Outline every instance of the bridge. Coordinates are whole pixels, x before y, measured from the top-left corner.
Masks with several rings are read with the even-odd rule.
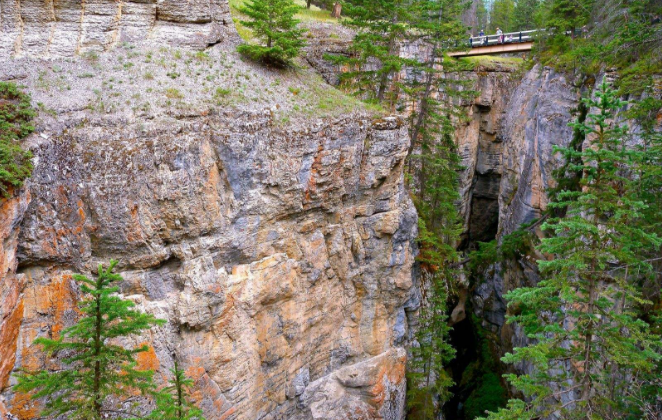
[[[502,35],[489,35],[473,37],[469,38],[469,49],[464,51],[449,52],[448,56],[453,57],[465,57],[472,56],[522,52],[531,50],[534,42],[534,34],[539,30],[530,30],[526,31],[506,33]]]

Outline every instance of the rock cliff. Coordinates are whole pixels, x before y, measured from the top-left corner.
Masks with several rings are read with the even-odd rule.
[[[58,57],[110,50],[122,42],[147,42],[156,45],[167,44],[200,48],[225,41],[230,37],[236,37],[227,0],[196,0],[183,2],[178,0],[85,0],[44,1],[26,0],[1,0],[0,5],[0,26],[2,33],[0,40],[0,57],[19,56],[35,56],[43,58]]]
[[[19,368],[55,367],[31,344],[37,336],[54,336],[75,321],[79,289],[70,276],[74,273],[94,274],[97,264],[118,258],[124,280],[120,293],[169,323],[131,341],[150,344],[150,351],[141,355],[139,365],[156,370],[159,381],[166,377],[176,356],[196,383],[194,396],[209,419],[402,419],[404,407],[404,374],[409,326],[418,301],[412,275],[417,215],[403,184],[403,165],[410,141],[398,117],[376,118],[306,69],[284,74],[241,61],[234,51],[234,33],[225,0],[48,2],[1,0],[0,78],[24,85],[38,108],[37,131],[25,142],[34,154],[34,175],[13,198],[0,201],[0,413],[10,412],[22,419],[36,418],[40,406],[10,389]],[[202,52],[196,49],[218,43]]]

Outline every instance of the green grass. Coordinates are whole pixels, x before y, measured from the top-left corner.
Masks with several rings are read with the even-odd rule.
[[[340,23],[340,21],[332,17],[330,11],[321,9],[312,5],[310,9],[307,9],[305,0],[294,0],[295,4],[301,6],[301,11],[294,16],[303,23],[310,22]],[[249,0],[230,0],[230,10],[238,33],[244,41],[251,41],[253,38],[252,31],[248,28],[241,24],[241,20],[247,18],[238,9]]]

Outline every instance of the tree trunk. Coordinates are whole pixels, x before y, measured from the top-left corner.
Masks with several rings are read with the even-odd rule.
[[[387,71],[382,74],[378,90],[377,99],[380,104],[383,100],[385,95],[389,77],[391,72]],[[396,36],[392,32],[389,42],[389,55],[394,55],[395,51],[396,43]],[[398,21],[398,17],[394,16],[391,22],[395,25]]]
[[[96,419],[102,419],[101,414],[102,406],[100,388],[101,370],[100,361],[96,359],[94,367],[93,397],[94,399],[94,412],[96,416]],[[101,349],[101,330],[103,319],[101,311],[101,295],[95,296],[96,300],[95,338],[94,339],[95,357],[99,357]],[[97,280],[97,290],[102,289],[102,280],[101,278]]]
[[[332,10],[332,17],[339,19],[341,16],[342,8],[342,4],[339,2],[335,2],[335,3]]]
[[[180,375],[178,365],[176,360],[175,362],[175,377],[177,392],[178,419],[181,420],[183,419],[183,412],[182,408],[183,404],[183,387],[180,380]]]
[[[311,1],[313,0],[307,0],[307,4],[306,5],[307,9],[310,9],[311,7]]]

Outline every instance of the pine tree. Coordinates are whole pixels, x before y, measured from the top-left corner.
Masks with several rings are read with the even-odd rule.
[[[189,388],[193,385],[193,381],[189,378],[187,378],[184,371],[180,369],[177,360],[175,360],[175,365],[171,372],[173,376],[168,383],[171,384],[155,394],[156,402],[156,409],[146,418],[156,420],[204,420],[202,411],[190,402]]]
[[[149,350],[147,346],[128,349],[116,343],[118,339],[137,334],[163,322],[148,314],[135,310],[133,302],[121,298],[115,294],[119,289],[115,284],[123,279],[113,272],[117,262],[112,259],[107,270],[100,263],[97,277],[93,281],[82,275],[73,275],[81,285],[81,291],[89,297],[78,303],[81,317],[76,324],[64,330],[60,337],[35,339],[35,344],[41,345],[49,357],[61,355],[62,370],[44,370],[33,372],[25,371],[17,375],[18,383],[14,388],[16,392],[29,393],[32,399],[47,398],[43,416],[64,416],[72,420],[101,420],[105,414],[116,415],[129,414],[116,407],[109,401],[113,398],[123,400],[138,392],[145,393],[153,390],[152,371],[143,371],[136,368],[135,354]]]
[[[581,419],[623,419],[640,409],[635,399],[627,397],[651,386],[645,382],[662,359],[660,328],[640,316],[637,309],[650,304],[642,294],[640,283],[653,270],[645,255],[652,250],[657,250],[662,242],[658,236],[646,230],[641,224],[646,206],[638,196],[637,180],[631,174],[642,158],[642,151],[625,147],[625,128],[612,123],[613,113],[625,104],[604,81],[593,99],[584,99],[587,109],[597,109],[598,113],[589,113],[585,121],[573,124],[588,137],[583,149],[556,148],[570,162],[580,160],[571,170],[581,170],[580,189],[559,191],[550,208],[562,210],[566,215],[549,219],[542,227],[552,235],[541,240],[539,252],[552,258],[538,262],[543,279],[537,286],[517,289],[507,295],[510,310],[516,312],[507,320],[522,325],[533,344],[506,355],[503,360],[508,363],[526,362],[534,366],[529,374],[507,376],[511,384],[525,395],[525,400],[511,400],[509,407],[489,416],[489,420],[546,418]]]
[[[445,368],[456,353],[448,341],[447,301],[454,288],[458,256],[456,249],[462,229],[456,203],[460,199],[458,191],[458,172],[461,163],[454,141],[454,124],[462,117],[455,102],[462,96],[474,96],[474,91],[458,88],[464,83],[447,76],[455,70],[455,61],[443,61],[444,53],[456,47],[458,41],[465,37],[466,29],[461,22],[460,17],[466,5],[454,0],[439,0],[412,4],[416,40],[429,52],[429,56],[412,68],[410,78],[402,82],[403,99],[410,103],[409,131],[412,141],[409,164],[410,175],[414,177],[411,187],[416,191],[415,201],[419,215],[419,242],[421,250],[418,260],[421,265],[423,301],[415,344],[412,348],[408,371],[408,420],[437,419],[443,405],[450,397],[449,389],[454,383]],[[442,69],[447,72],[445,77],[441,74]]]
[[[247,4],[239,8],[240,12],[248,16],[252,20],[240,21],[243,25],[253,30],[253,35],[261,41],[262,45],[242,44],[236,49],[240,52],[255,60],[278,66],[284,66],[290,64],[292,59],[298,56],[305,43],[302,36],[305,30],[297,28],[299,21],[293,17],[299,11],[299,7],[291,0],[250,0]]]
[[[547,28],[554,29],[557,34],[564,36],[566,31],[571,31],[573,32],[589,22],[594,0],[551,0],[543,2],[546,10],[544,23]]]

